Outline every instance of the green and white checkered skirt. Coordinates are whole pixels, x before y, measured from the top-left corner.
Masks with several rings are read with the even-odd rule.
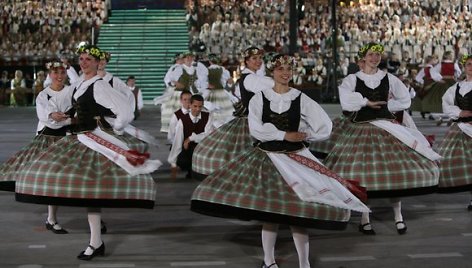
[[[314,228],[329,229],[344,229],[350,217],[350,211],[312,202],[302,201],[285,181],[265,152],[257,148],[253,148],[233,159],[225,166],[211,174],[197,187],[192,196],[191,205],[192,210],[199,213],[212,216],[248,220],[254,220]]]
[[[207,102],[208,101],[215,105],[219,107],[219,109],[218,110],[213,112],[213,120],[216,122],[224,122],[228,120],[232,115],[234,111],[233,103],[231,101],[228,95],[225,91],[224,89],[211,89],[213,90],[209,90],[209,94],[207,98]]]
[[[144,153],[148,151],[149,149],[149,144],[145,143],[147,142],[142,141],[135,137],[127,133],[122,134],[124,135],[114,135],[116,138],[124,142],[131,150],[135,150],[141,153]]]
[[[192,160],[192,169],[197,178],[202,178],[218,169],[234,158],[252,147],[253,140],[249,133],[247,117],[237,117],[214,131],[199,143],[195,148]]]
[[[16,184],[16,200],[21,202],[68,206],[91,207],[122,207],[153,208],[156,190],[156,186],[152,178],[149,174],[133,176],[129,175],[126,171],[104,156],[82,144],[74,134],[63,138],[49,147],[45,153],[35,160],[18,173]]]
[[[431,161],[407,146],[388,132],[369,123],[358,124],[348,123],[334,148],[325,160],[325,165],[330,169],[346,179],[358,180],[362,186],[366,187],[369,198],[377,198],[418,195],[430,193],[436,190],[439,176],[439,169],[436,163]]]
[[[309,150],[315,152],[326,154],[329,154],[337,142],[339,138],[343,131],[345,131],[345,125],[349,123],[349,118],[343,115],[340,115],[342,116],[336,118],[332,121],[333,123],[333,128],[330,136],[329,139],[323,141],[313,142],[310,143]]]
[[[182,91],[174,91],[169,99],[163,103],[162,102],[161,109],[161,132],[167,132],[169,131],[169,127],[170,121],[174,112],[181,108],[180,97]]]
[[[57,136],[42,135],[38,135],[33,138],[32,142],[24,147],[9,159],[5,163],[0,166],[0,190],[11,191],[15,191],[16,172],[24,169],[27,164],[31,161],[36,159],[40,155],[52,144],[63,137]]]
[[[439,192],[451,192],[472,191],[472,138],[466,134],[455,124],[453,124],[440,145],[437,152],[443,157],[440,162]]]

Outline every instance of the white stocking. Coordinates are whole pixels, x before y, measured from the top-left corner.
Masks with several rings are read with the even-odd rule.
[[[48,208],[48,217],[47,219],[50,224],[53,224],[57,222],[57,214],[58,206],[49,205]]]
[[[275,249],[275,245],[277,236],[278,228],[278,224],[274,224],[264,223],[263,226],[261,234],[262,239],[262,243],[264,254],[264,263],[269,266],[270,265],[274,263],[275,263],[275,257],[274,253]]]
[[[295,246],[298,254],[299,262],[299,267],[302,268],[310,268],[309,257],[309,238],[307,230],[304,228],[291,226],[292,234]]]
[[[390,199],[393,209],[394,213],[394,217],[396,223],[397,222],[403,221],[403,219],[401,211],[401,203],[400,199],[396,198],[391,198],[393,199]],[[401,225],[403,225],[404,224],[400,224],[396,227],[401,228],[405,227]]]
[[[101,212],[100,208],[89,208],[88,211],[88,220],[90,228],[91,237],[90,238],[90,245],[96,248],[100,247],[102,243],[101,234]],[[85,252],[85,255],[91,255],[93,252],[88,246]]]

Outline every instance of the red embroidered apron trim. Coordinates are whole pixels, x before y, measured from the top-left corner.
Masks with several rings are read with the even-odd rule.
[[[144,164],[144,163],[148,158],[149,160],[150,154],[148,153],[141,153],[137,151],[133,150],[125,150],[114,144],[92,133],[88,132],[83,134],[87,135],[86,136],[99,144],[119,154],[124,156],[129,163],[134,166],[138,166]]]
[[[360,186],[359,182],[354,180],[347,180],[342,178],[337,174],[324,166],[315,161],[304,156],[292,153],[287,153],[286,155],[297,162],[317,172],[336,180],[349,190],[353,194],[357,197],[364,202],[367,200],[367,196],[365,187]]]

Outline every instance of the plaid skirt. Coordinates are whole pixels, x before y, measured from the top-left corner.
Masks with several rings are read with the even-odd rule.
[[[161,132],[167,132],[169,131],[169,127],[170,121],[174,112],[181,108],[180,97],[182,91],[174,91],[169,99],[162,104],[161,107]]]
[[[282,177],[266,153],[257,148],[253,148],[233,159],[224,167],[211,174],[197,187],[192,196],[191,205],[192,210],[199,213],[212,216],[230,218],[236,218],[244,220],[253,220],[313,228],[328,229],[344,229],[350,217],[350,211],[312,202],[302,201]]]
[[[141,153],[144,153],[148,151],[149,150],[149,146],[146,142],[142,141],[135,137],[127,133],[122,134],[124,135],[114,135],[116,138],[124,142],[131,150],[135,150]]]
[[[349,122],[349,118],[343,115],[340,115],[342,116],[336,118],[332,121],[333,123],[333,128],[330,136],[329,139],[323,141],[311,142],[309,148],[309,150],[314,152],[326,154],[329,154],[337,142],[345,127]]]
[[[453,85],[454,85],[455,81],[451,79],[447,79],[445,83],[441,83],[437,82],[429,89],[427,94],[424,97],[421,104],[423,111],[427,112],[438,113],[443,113],[442,108],[442,97],[447,90],[447,89]]]
[[[368,198],[383,198],[388,197],[417,195],[430,193],[436,190],[438,183],[439,173],[439,169],[436,163],[431,161],[407,146],[386,131],[369,123],[358,124],[348,123],[334,148],[325,160],[325,165],[345,179],[349,179],[358,180],[362,186],[367,187]]]
[[[198,144],[195,149],[192,160],[192,169],[196,178],[200,178],[201,179],[223,166],[238,155],[252,148],[253,140],[249,133],[248,121],[246,117],[237,117],[214,131],[199,143]]]
[[[438,153],[443,157],[440,162],[439,192],[451,192],[472,191],[472,138],[466,134],[455,124],[450,129],[443,140],[438,149]]]
[[[88,207],[122,207],[153,208],[154,204],[156,189],[155,183],[149,174],[133,176],[129,175],[126,171],[104,156],[82,144],[74,134],[63,138],[51,146],[38,158],[30,163],[22,170],[18,172],[16,184],[16,200],[22,202],[54,205]]]
[[[24,169],[27,164],[31,161],[35,160],[40,155],[52,144],[62,138],[58,136],[40,135],[36,135],[30,144],[24,147],[9,159],[2,165],[0,167],[0,190],[9,191],[15,191],[16,172]]]
[[[208,101],[219,107],[219,110],[216,111],[212,113],[213,115],[213,120],[216,122],[224,122],[233,115],[234,109],[233,104],[224,89],[214,89],[209,91],[210,92],[207,98],[207,102]]]

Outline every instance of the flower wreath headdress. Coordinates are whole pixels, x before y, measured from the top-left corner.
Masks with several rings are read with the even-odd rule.
[[[294,57],[287,55],[280,55],[280,54],[272,57],[267,63],[266,68],[272,71],[276,68],[276,67],[284,65],[291,65],[293,68],[296,64],[296,61]]]
[[[460,60],[460,64],[462,65],[466,65],[465,64],[468,59],[472,59],[472,53],[471,55],[467,54],[464,54],[461,58]]]
[[[370,43],[366,45],[362,46],[358,52],[358,56],[361,58],[364,58],[368,51],[370,50],[374,52],[383,53],[384,51],[384,46],[380,44],[376,43]]]
[[[68,68],[67,64],[66,64],[62,62],[56,61],[52,61],[54,62],[50,62],[46,63],[46,69],[50,70],[56,68],[62,68],[66,69]]]
[[[250,47],[242,52],[242,57],[246,59],[254,55],[262,55],[264,54],[264,50],[260,49],[256,47]]]
[[[97,46],[93,45],[90,45],[86,43],[80,43],[78,49],[77,47],[76,53],[79,54],[86,53],[96,58],[97,59],[102,59],[103,55],[102,56],[102,52]]]

